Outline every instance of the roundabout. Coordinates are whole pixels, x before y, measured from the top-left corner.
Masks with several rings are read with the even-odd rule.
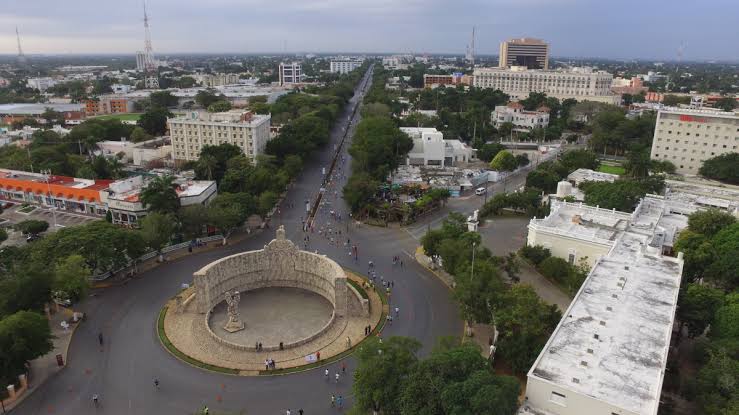
[[[349,351],[377,327],[386,311],[378,294],[372,290],[362,289],[363,279],[346,273],[337,263],[323,255],[301,250],[286,237],[284,227],[279,227],[275,238],[262,249],[234,254],[209,263],[193,274],[193,286],[185,289],[168,302],[160,334],[163,344],[177,356],[184,356],[187,362],[204,368],[243,375],[255,375],[280,369],[292,369],[307,365],[313,366]],[[272,361],[273,365],[265,365],[265,361]]]

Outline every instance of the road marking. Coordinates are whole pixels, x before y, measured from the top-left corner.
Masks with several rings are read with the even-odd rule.
[[[414,256],[410,254],[410,253],[405,250],[402,250],[403,254],[404,252],[408,257],[413,259],[414,257]]]

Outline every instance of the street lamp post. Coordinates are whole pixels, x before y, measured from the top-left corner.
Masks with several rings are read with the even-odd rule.
[[[472,257],[471,276],[471,280],[475,279],[474,278],[474,268],[475,254],[475,250],[476,242],[473,242],[472,245]]]
[[[56,215],[56,204],[54,203],[52,193],[50,189],[50,184],[49,180],[51,176],[51,172],[50,168],[45,170],[41,170],[41,174],[44,175],[47,186],[47,193],[50,201],[52,205],[51,207],[53,218],[54,224],[54,228],[58,227]]]

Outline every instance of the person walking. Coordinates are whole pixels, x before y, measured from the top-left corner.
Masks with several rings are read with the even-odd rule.
[[[329,369],[325,369],[324,375],[326,380],[330,379],[329,378]]]
[[[399,307],[395,307],[395,316],[396,318],[399,317]]]
[[[286,410],[286,415],[291,415],[291,410],[289,409]]]
[[[335,375],[335,383],[338,384],[339,382],[339,380],[340,376],[338,372]]]
[[[346,362],[344,361],[343,360],[341,365],[342,373],[342,374],[346,374]]]
[[[304,415],[304,412],[302,408],[298,410],[298,415]]]
[[[103,344],[103,335],[101,331],[98,335],[99,345],[102,346]]]
[[[155,378],[154,380],[154,384],[157,390],[159,389],[159,380]]]
[[[337,399],[337,403],[339,408],[342,408],[343,406],[343,398],[340,394]]]
[[[336,399],[334,394],[332,394],[331,397],[331,406],[332,408],[335,407],[335,401]]]

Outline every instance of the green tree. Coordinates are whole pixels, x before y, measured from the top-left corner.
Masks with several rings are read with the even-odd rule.
[[[287,173],[291,177],[295,177],[302,171],[303,165],[303,161],[299,155],[290,154],[286,156],[283,164],[283,167]]]
[[[160,107],[161,108],[166,108],[175,107],[179,104],[179,99],[170,92],[165,90],[163,91],[155,91],[150,94],[149,99],[152,108]]]
[[[157,176],[150,181],[143,189],[140,196],[141,201],[149,212],[170,213],[175,214],[180,206],[179,198],[175,189],[174,176]]]
[[[580,168],[597,170],[600,164],[598,157],[595,153],[587,150],[575,150],[566,152],[560,157],[560,162],[567,170],[568,174]]]
[[[213,103],[220,100],[222,98],[216,94],[214,89],[209,88],[204,90],[198,91],[195,97],[195,102],[199,105],[204,108],[208,108]]]
[[[556,174],[548,170],[537,169],[528,173],[526,177],[526,187],[529,188],[533,187],[544,191],[548,193],[552,193],[556,191],[557,185],[560,179]]]
[[[736,389],[739,384],[739,360],[733,359],[723,351],[711,353],[708,363],[700,369],[695,379],[694,392],[702,413],[708,415],[724,415],[735,414],[739,404],[739,394]]]
[[[208,224],[209,224],[217,228],[223,235],[223,243],[225,246],[227,239],[235,229],[243,224],[248,217],[243,209],[237,203],[229,203],[218,201],[218,197],[208,206]]]
[[[239,147],[232,144],[225,143],[218,145],[207,145],[202,147],[199,159],[195,166],[195,171],[198,178],[217,181],[219,184],[223,178],[227,169],[229,160],[235,157],[244,155],[242,151]]]
[[[505,146],[499,143],[486,143],[479,148],[477,153],[477,157],[481,160],[488,163],[493,160],[494,157],[500,152],[505,150]]]
[[[732,112],[738,106],[736,98],[732,97],[723,97],[719,99],[714,103],[714,108],[716,108],[728,112]]]
[[[148,133],[155,136],[160,136],[165,134],[167,130],[167,118],[174,116],[166,108],[160,107],[152,107],[140,116],[137,125],[142,128]]]
[[[736,289],[739,285],[739,255],[736,254],[739,252],[739,222],[735,222],[717,233],[714,237],[711,242],[714,252],[714,259],[706,271],[706,276],[711,279],[716,283],[730,290]]]
[[[514,156],[508,151],[504,150],[497,153],[496,155],[490,163],[490,168],[497,171],[504,172],[511,172],[517,168],[518,164]]]
[[[343,190],[343,197],[354,213],[365,207],[366,205],[378,191],[380,184],[381,183],[368,174],[364,173],[358,173],[352,175],[349,179]]]
[[[28,311],[19,311],[0,320],[0,377],[6,384],[14,381],[16,376],[26,371],[26,364],[36,358],[44,355],[53,349],[52,337],[48,321],[40,314]]]
[[[739,292],[735,291],[726,295],[724,299],[724,304],[716,310],[713,321],[711,326],[710,335],[712,339],[732,339],[739,340],[739,324],[736,323],[739,321]]]
[[[732,214],[716,209],[710,209],[693,212],[689,217],[688,224],[690,230],[704,235],[709,238],[713,236],[723,229],[735,223],[736,219]]]
[[[695,232],[690,229],[684,229],[680,234],[674,246],[675,252],[682,252],[684,256],[683,276],[690,281],[701,277],[713,261],[714,257],[713,247],[709,238],[702,234]]]
[[[570,272],[570,266],[564,259],[550,256],[541,262],[538,267],[539,271],[545,276],[560,282],[565,282]]]
[[[7,231],[3,228],[0,228],[0,244],[6,240],[8,239],[8,235]]]
[[[225,112],[231,110],[232,106],[230,102],[226,100],[220,100],[215,102],[214,102],[207,107],[207,111],[212,113],[219,112]]]
[[[647,151],[633,151],[629,153],[628,160],[625,166],[625,169],[628,175],[632,177],[639,178],[647,177],[652,166],[652,162]]]
[[[85,298],[90,288],[90,283],[89,279],[92,273],[85,262],[85,258],[78,254],[74,254],[62,259],[56,264],[54,276],[53,290],[58,297],[69,299],[75,302]]]
[[[32,219],[28,219],[20,222],[15,225],[15,228],[20,231],[24,234],[36,235],[46,231],[49,227],[49,223],[45,221],[41,220]]]
[[[678,307],[677,316],[682,326],[687,326],[690,337],[695,337],[701,335],[712,321],[716,311],[722,304],[724,295],[722,291],[702,284],[690,283],[687,287],[681,294],[679,301],[680,306]]]
[[[132,141],[136,143],[145,141],[153,139],[153,136],[147,133],[144,129],[139,126],[136,126],[132,132],[130,137]]]
[[[401,414],[401,395],[405,378],[417,361],[416,353],[422,345],[415,339],[402,337],[390,337],[381,343],[376,337],[365,340],[355,354],[357,359],[357,367],[354,374],[354,380],[352,387],[355,397],[355,409],[365,413],[373,409],[380,410],[384,414]]]
[[[710,179],[718,180],[732,184],[739,184],[739,161],[739,153],[734,152],[724,154],[705,160],[699,170],[699,174]]]
[[[197,83],[195,79],[193,77],[189,76],[182,76],[177,80],[176,84],[177,88],[192,88]]]
[[[650,170],[655,173],[661,173],[674,174],[676,170],[675,165],[671,162],[667,160],[651,160]]]
[[[519,251],[522,256],[529,260],[535,265],[537,266],[545,260],[551,256],[551,251],[547,248],[540,245],[531,246],[525,245]]]
[[[201,204],[189,205],[191,206],[182,207],[179,211],[178,216],[179,216],[183,232],[188,239],[193,239],[201,235],[205,226],[207,223],[208,208]]]
[[[270,211],[274,207],[276,203],[278,198],[277,194],[271,191],[265,191],[259,196],[258,205],[258,209],[260,213],[264,214]]]
[[[389,117],[391,112],[390,106],[380,103],[370,103],[362,106],[361,113],[363,117]]]
[[[140,232],[146,246],[157,252],[160,256],[161,261],[161,251],[169,242],[175,230],[176,224],[174,217],[170,214],[166,213],[162,213],[154,211],[146,215],[140,222]]]

